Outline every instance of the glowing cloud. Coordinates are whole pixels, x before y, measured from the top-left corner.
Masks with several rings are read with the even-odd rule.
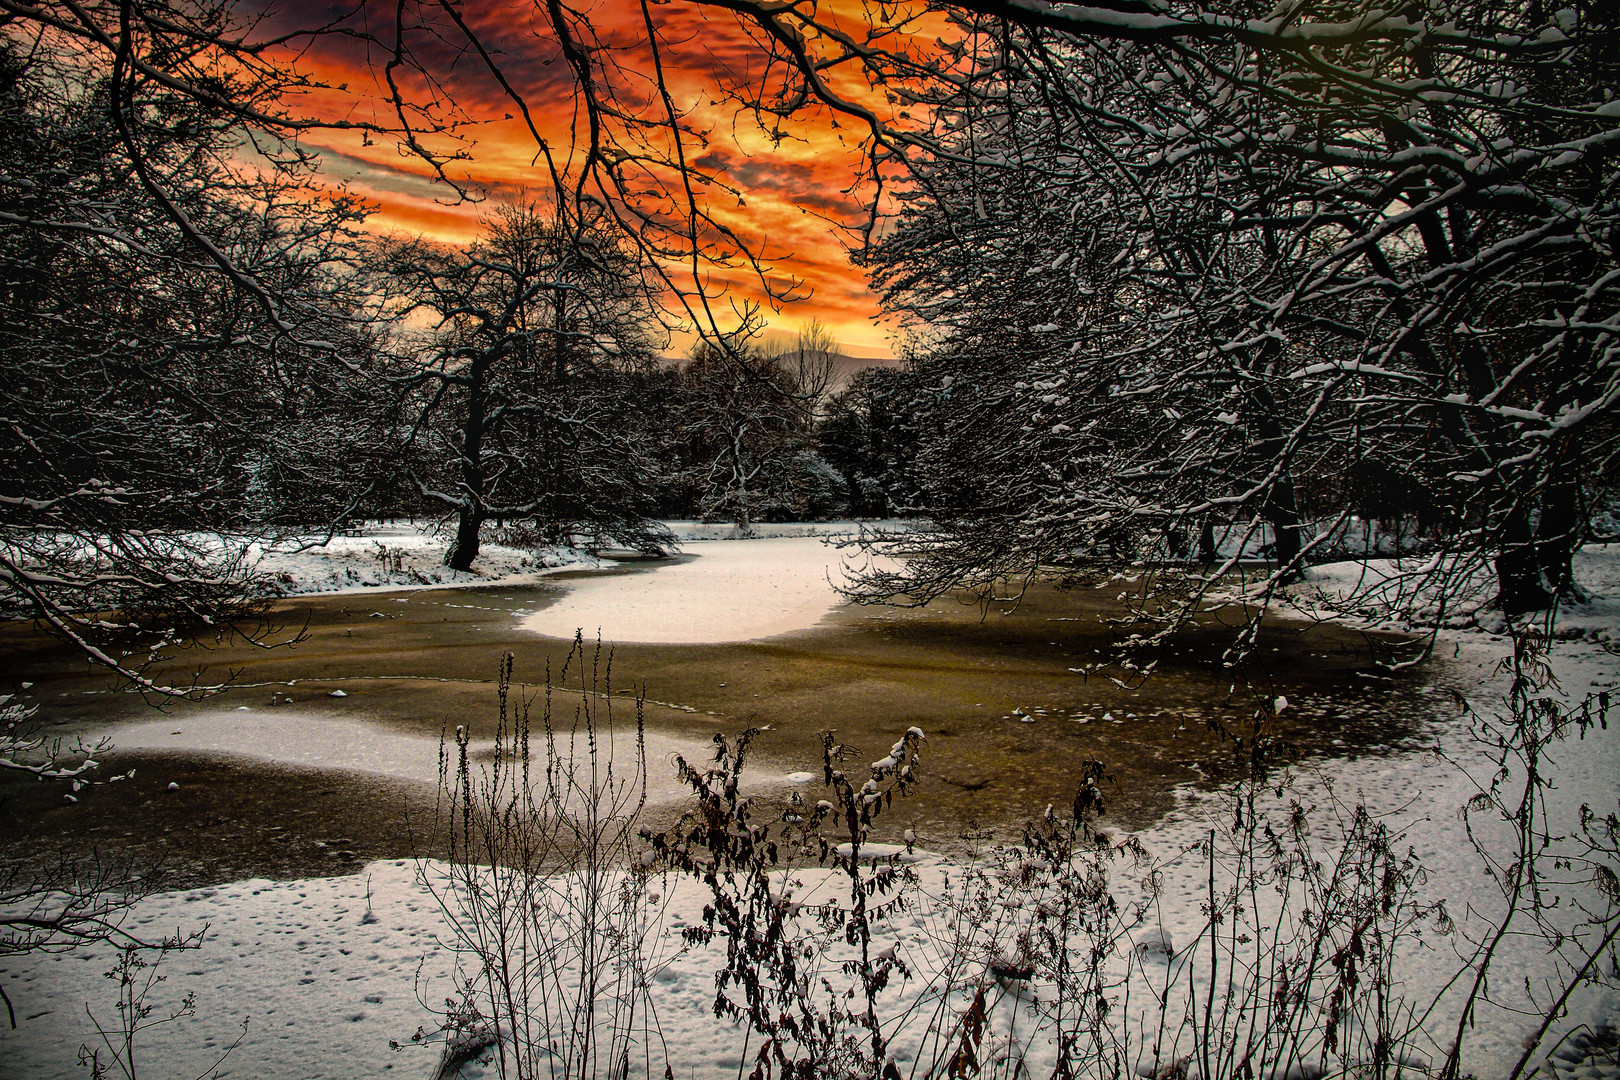
[[[730,300],[768,302],[759,270],[774,290],[802,298],[767,314],[773,328],[790,331],[817,318],[854,354],[888,354],[885,332],[873,324],[877,301],[846,255],[863,217],[861,193],[849,190],[859,164],[858,136],[824,111],[804,110],[789,123],[743,109],[732,90],[769,84],[751,26],[726,13],[676,5],[651,6],[666,90],[680,115],[686,159],[702,177],[699,194],[714,222],[742,239],[761,267],[742,259],[703,269],[710,289],[723,288]],[[283,33],[295,27],[351,26],[358,34],[294,38],[299,68],[321,83],[288,106],[311,116],[365,119],[397,128],[403,115],[437,153],[452,156],[444,176],[489,199],[550,198],[552,169],[576,171],[588,141],[567,60],[533,3],[470,0],[453,8],[412,7],[408,24],[394,25],[395,7],[342,8],[316,0],[295,0],[266,15],[260,29]],[[454,244],[475,237],[484,208],[463,198],[422,158],[374,136],[327,130],[309,146],[321,153],[326,175],[378,206],[373,227],[423,234]],[[646,53],[647,32],[640,5],[612,3],[587,8],[596,44]],[[627,113],[660,111],[657,88],[628,69],[615,92]],[[395,64],[381,44],[397,31],[408,34],[416,64]],[[870,96],[866,87],[840,89]],[[468,45],[469,31],[484,51]]]

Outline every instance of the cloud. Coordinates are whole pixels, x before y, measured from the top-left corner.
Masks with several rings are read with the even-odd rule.
[[[465,31],[437,4],[408,0],[404,9],[355,1],[282,0],[257,31],[259,36],[338,27],[343,35],[290,38],[300,66],[330,87],[305,91],[291,107],[335,119],[396,124],[385,71],[396,29],[395,12],[403,9],[402,35],[413,62],[392,72],[403,93],[417,105],[407,115],[437,152],[466,155],[450,171],[499,199],[549,196],[551,182],[544,147],[560,170],[578,169],[589,133],[576,98],[576,77],[546,23],[544,7],[522,0],[468,0],[457,6]],[[811,297],[780,316],[788,326],[818,316],[856,348],[882,349],[882,335],[871,325],[878,306],[860,271],[849,265],[844,246],[863,213],[856,198],[845,193],[860,163],[853,134],[813,109],[789,122],[760,124],[739,103],[763,78],[758,28],[735,15],[696,5],[662,4],[651,9],[668,87],[682,120],[689,162],[718,180],[701,191],[714,215],[762,255],[773,281],[801,279]],[[456,204],[456,194],[435,181],[426,163],[373,141],[332,132],[317,138],[331,174],[380,205],[376,223],[460,243],[471,237],[484,207]],[[607,62],[625,64],[624,70],[599,72],[627,111],[661,109],[641,73],[649,66],[645,28],[639,4],[597,4],[588,15]],[[716,267],[709,276],[742,299],[765,300],[765,289],[751,269]],[[655,168],[630,179],[643,185],[673,178]],[[540,140],[522,119],[518,101],[527,105]]]

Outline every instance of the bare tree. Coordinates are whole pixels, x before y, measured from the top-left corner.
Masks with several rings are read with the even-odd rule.
[[[776,357],[776,363],[790,374],[805,407],[812,417],[819,415],[834,384],[839,353],[839,345],[825,325],[819,319],[810,319],[800,330],[793,345]]]
[[[1264,522],[1284,580],[1327,535],[1302,529],[1306,497],[1330,520],[1350,514],[1358,477],[1387,476],[1423,492],[1441,556],[1430,582],[1444,591],[1489,564],[1510,615],[1542,608],[1573,589],[1568,562],[1586,527],[1582,508],[1610,484],[1616,395],[1614,249],[1583,223],[1609,220],[1614,126],[1602,72],[1613,72],[1612,28],[1599,11],[1511,16],[1481,8],[1390,17],[1370,12],[1354,27],[1310,23],[1307,8],[1284,20],[1295,46],[1270,29],[1179,8],[1109,32],[1097,12],[975,16],[962,4],[958,39],[939,70],[922,70],[897,55],[882,62],[917,121],[905,130],[904,224],[867,249],[892,304],[972,362],[947,372],[976,388],[950,387],[965,429],[939,437],[938,460],[984,469],[954,438],[979,436],[997,453],[991,416],[1008,424],[1033,488],[996,509],[938,508],[974,526],[950,539],[933,569],[879,582],[879,590],[918,587],[925,593],[1088,548],[1105,532],[1199,528],[1213,518],[1252,531]]]
[[[874,366],[858,371],[846,386],[832,398],[816,433],[821,455],[844,476],[850,512],[859,517],[887,518],[897,516],[917,503],[914,468],[919,442],[918,421],[923,417],[921,378],[914,369]]]
[[[669,540],[648,517],[650,464],[625,411],[622,375],[653,362],[658,312],[634,253],[601,228],[577,227],[525,205],[503,208],[487,223],[485,239],[459,254],[419,242],[396,243],[388,259],[404,290],[400,319],[426,312],[434,323],[422,340],[401,342],[416,353],[415,370],[404,382],[413,392],[410,433],[418,461],[412,478],[422,495],[457,514],[457,531],[445,564],[465,572],[477,557],[481,526],[490,518],[534,520],[546,538],[563,543],[578,530],[610,535],[622,543],[657,551]]]
[[[806,446],[810,429],[807,405],[813,397],[802,392],[793,373],[782,365],[781,358],[764,355],[746,342],[730,344],[726,350],[701,342],[682,374],[685,422],[695,467],[703,473],[703,516],[730,519],[745,532],[757,521],[760,504],[781,486],[787,460]]]
[[[1441,433],[1410,471],[1428,483],[1441,482],[1460,560],[1493,564],[1505,610],[1533,610],[1569,588],[1568,556],[1581,534],[1582,489],[1569,463],[1606,462],[1612,447],[1614,307],[1605,192],[1614,154],[1612,25],[1597,7],[1557,12],[1478,5],[1410,5],[1399,10],[1303,4],[1263,17],[1198,3],[1017,6],[989,1],[871,10],[867,22],[753,0],[690,4],[731,14],[758,61],[719,86],[773,138],[793,118],[828,110],[861,131],[872,240],[897,182],[926,190],[929,171],[947,166],[1048,178],[1070,197],[1108,187],[1136,233],[1121,265],[1159,277],[1161,294],[1180,293],[1176,307],[1143,313],[1137,326],[1172,349],[1212,350],[1217,378],[1242,390],[1242,425],[1178,427],[1163,442],[1215,433],[1237,468],[1226,489],[1196,499],[1197,475],[1174,501],[1118,513],[1174,532],[1253,512],[1285,572],[1311,556],[1301,519],[1299,478],[1330,419],[1338,446],[1398,417],[1396,441],[1412,443],[1418,428]],[[648,5],[640,26],[601,31],[587,14],[549,8],[544,27],[570,65],[583,116],[560,190],[592,193],[647,250],[692,271],[678,297],[701,326],[716,327],[698,268],[709,261],[760,257],[713,216],[706,199],[732,193],[690,153],[706,139],[670,89],[666,66],[680,44]],[[1057,129],[1058,155],[1035,169],[1014,125],[995,131],[1008,96]],[[1193,214],[1216,246],[1204,252],[1178,232]],[[1086,340],[1098,324],[1069,322],[1050,332]],[[1366,441],[1338,455],[1389,465]]]
[[[1505,9],[1490,4],[1410,5],[1397,9],[1305,3],[1262,14],[1187,1],[1146,7],[1132,0],[1034,7],[991,0],[872,9],[864,19],[754,0],[695,0],[678,8],[714,18],[752,63],[707,69],[712,88],[776,140],[794,118],[831,113],[860,132],[867,240],[878,237],[891,192],[943,162],[1004,168],[1006,147],[962,137],[961,119],[1013,86],[1026,107],[1065,126],[1085,162],[1080,173],[1110,180],[1152,221],[1172,222],[1183,204],[1238,236],[1236,250],[1268,251],[1282,259],[1268,275],[1234,265],[1206,285],[1189,269],[1180,325],[1230,358],[1237,381],[1303,379],[1327,409],[1358,400],[1350,426],[1405,417],[1402,438],[1433,423],[1445,449],[1417,472],[1444,478],[1474,561],[1493,561],[1505,609],[1530,610],[1569,588],[1568,556],[1581,534],[1583,490],[1568,463],[1608,460],[1612,439],[1612,299],[1606,192],[1613,159],[1613,26],[1598,7]],[[673,7],[641,4],[638,19],[616,20],[554,4],[537,9],[533,41],[486,42],[454,6],[412,1],[379,26],[352,15],[305,27],[281,21],[227,33],[192,10],[161,5],[2,8],[24,26],[46,26],[121,61],[131,76],[212,101],[206,79],[158,70],[127,42],[184,28],[196,56],[229,57],[257,80],[277,47],[360,40],[384,54],[389,122],[371,124],[441,172],[461,150],[451,137],[461,120],[439,64],[443,44],[474,62],[530,130],[561,221],[602,215],[649,256],[680,310],[724,348],[707,267],[768,265],[758,243],[733,231],[715,207],[740,194],[697,153],[712,135],[672,68],[697,62]],[[538,120],[520,64],[503,60],[520,44],[559,60],[578,107],[561,138]],[[1243,502],[1262,506],[1284,566],[1308,557],[1308,538],[1285,521],[1298,513],[1297,471],[1289,466]],[[1306,441],[1300,418],[1254,394],[1244,435],[1277,461]],[[295,115],[263,94],[234,109],[241,122],[279,133],[366,124]],[[1160,261],[1173,244],[1128,255],[1138,269]],[[1062,184],[1081,174],[1062,157],[1050,172]],[[798,286],[760,276],[778,300]]]
[[[364,489],[370,413],[348,407],[363,397],[372,340],[356,268],[358,203],[232,160],[244,147],[230,115],[165,87],[97,76],[59,40],[49,36],[25,52],[13,39],[0,43],[0,117],[8,147],[0,221],[0,407],[0,448],[10,464],[0,485],[0,611],[37,619],[103,665],[154,692],[188,691],[147,681],[109,641],[139,626],[157,633],[164,646],[180,644],[198,626],[259,636],[252,568],[243,556],[247,535],[274,521],[340,514]],[[188,230],[207,229],[209,247],[245,278],[226,273],[198,249]],[[271,287],[279,297],[271,314],[259,293]]]

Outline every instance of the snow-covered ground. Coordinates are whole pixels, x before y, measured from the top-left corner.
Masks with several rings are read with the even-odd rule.
[[[863,530],[886,532],[906,531],[917,523],[901,519],[880,519],[863,521],[839,520],[816,522],[755,523],[746,531],[746,538],[769,539],[800,537],[842,538],[859,535]],[[739,539],[745,537],[734,524],[685,520],[671,520],[663,522],[680,542]]]
[[[160,1006],[194,992],[198,1014],[148,1032],[145,1077],[196,1076],[249,1020],[246,1037],[221,1068],[221,1075],[244,1077],[430,1076],[437,1054],[407,1045],[419,1025],[432,1028],[452,985],[446,923],[421,878],[436,867],[384,861],[350,877],[284,882],[255,881],[148,898],[131,914],[132,928],[151,933],[209,929],[200,949],[170,956],[154,1000]],[[1301,774],[1275,808],[1284,813],[1291,798],[1322,809],[1312,820],[1325,839],[1334,832],[1328,792],[1349,803],[1362,800],[1408,834],[1427,871],[1418,888],[1430,899],[1444,898],[1459,927],[1454,935],[1433,934],[1401,961],[1399,989],[1414,1001],[1434,996],[1459,967],[1458,954],[1500,906],[1499,893],[1480,865],[1458,813],[1489,768],[1487,756],[1460,721],[1426,733],[1443,754],[1419,753],[1329,761]],[[70,1077],[79,1044],[96,1042],[86,1004],[104,1024],[113,1020],[114,986],[101,976],[113,963],[107,948],[0,960],[0,979],[18,1008],[19,1030],[0,1029],[0,1077]],[[682,950],[677,932],[697,918],[705,895],[695,884],[655,882],[654,977],[649,987],[662,1039],[678,1077],[735,1076],[742,1061],[743,1032],[728,1029],[711,1015],[719,951]],[[1231,807],[1218,797],[1187,794],[1178,810],[1138,838],[1162,864],[1160,900],[1132,938],[1182,948],[1201,931],[1208,867],[1191,849],[1231,819]],[[1576,573],[1592,599],[1562,612],[1550,667],[1570,700],[1616,685],[1620,660],[1605,648],[1620,623],[1620,549],[1600,546],[1579,556]],[[1552,832],[1568,833],[1583,802],[1601,814],[1614,811],[1620,794],[1620,730],[1595,727],[1549,754],[1557,782],[1546,811]],[[1462,691],[1482,711],[1498,705],[1507,685],[1499,669],[1507,639],[1478,628],[1442,631],[1436,678]],[[889,997],[888,1016],[904,1013],[939,962],[940,912],[915,908],[882,932],[917,974]],[[1486,1007],[1468,1034],[1465,1068],[1482,1078],[1505,1076],[1534,1020],[1505,1008]],[[1504,997],[1545,970],[1545,946],[1539,938],[1508,940],[1496,962],[1494,988]],[[1573,999],[1562,1028],[1620,1017],[1620,1003],[1606,987],[1588,987]],[[1303,606],[1338,594],[1351,578],[1349,567],[1314,570]],[[391,765],[396,748],[379,744],[357,751],[357,766],[416,772],[415,753]],[[1037,1032],[1029,1044],[1003,1040],[1003,1061],[1027,1053],[1030,1072],[1039,1076],[1045,1053]],[[916,863],[930,892],[962,867],[927,855]],[[727,610],[735,598],[725,589],[692,588],[681,603]],[[823,573],[827,550],[800,545],[806,579]],[[812,871],[804,874],[804,901],[828,894],[832,884]],[[896,1037],[896,1054],[912,1054],[927,1020]],[[1123,899],[1133,894],[1132,876],[1122,872],[1114,884]],[[1444,1029],[1425,1052],[1432,1063],[1443,1049]],[[808,797],[818,798],[819,778],[804,774]],[[688,607],[684,617],[698,623],[708,617]]]
[[[595,567],[599,561],[581,550],[557,546],[523,549],[492,542],[483,542],[472,572],[457,572],[443,565],[450,538],[427,524],[373,522],[333,536],[292,536],[274,543],[250,545],[247,562],[267,578],[273,590],[284,595],[337,594],[384,588],[392,590],[450,585],[512,584],[531,580],[560,568]]]
[[[430,523],[395,523],[371,522],[334,535],[291,536],[272,543],[252,543],[246,553],[248,562],[267,578],[276,592],[285,595],[331,594],[432,587],[526,583],[558,571],[602,568],[603,561],[581,549],[554,545],[530,549],[511,546],[486,538],[471,572],[456,572],[443,564],[450,537]],[[907,524],[899,521],[758,523],[747,530],[746,539],[822,538],[854,536],[863,528],[902,529]],[[674,520],[664,522],[680,545],[745,538],[734,525]]]
[[[757,524],[743,537],[734,525],[671,520],[665,523],[685,551],[686,558],[639,567],[636,573],[571,579],[566,597],[524,620],[525,630],[568,640],[578,627],[612,642],[703,643],[752,640],[812,628],[841,602],[835,587],[845,579],[844,564],[852,555],[824,541],[854,535],[863,527],[900,528],[903,522],[841,522]],[[424,526],[374,523],[331,538],[295,538],[249,552],[283,595],[309,595],[467,585],[523,584],[560,571],[604,570],[620,565],[569,547],[547,547],[529,551],[491,543],[483,543],[472,573],[458,573],[442,565],[446,539]]]

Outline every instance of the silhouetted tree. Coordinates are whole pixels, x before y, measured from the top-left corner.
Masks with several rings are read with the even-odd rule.
[[[626,376],[655,360],[656,310],[635,256],[601,229],[569,224],[529,206],[510,206],[488,221],[483,239],[459,253],[420,242],[396,243],[388,260],[405,296],[400,317],[430,316],[432,328],[405,343],[416,355],[409,406],[412,476],[422,496],[457,515],[457,531],[445,559],[449,567],[466,572],[478,555],[480,529],[489,518],[531,520],[546,538],[563,542],[576,532],[610,535],[622,543],[657,551],[669,538],[650,518],[652,463],[626,406]]]

